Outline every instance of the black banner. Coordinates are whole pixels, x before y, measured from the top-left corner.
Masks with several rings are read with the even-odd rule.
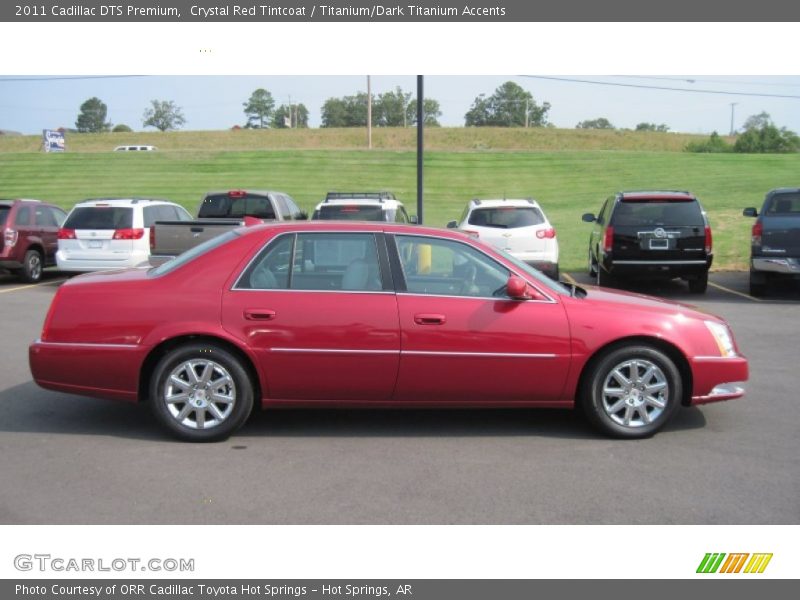
[[[800,20],[800,3],[783,0],[762,0],[756,3],[739,0],[671,0],[667,2],[644,2],[640,0],[567,0],[559,2],[535,0],[445,0],[424,3],[406,0],[392,3],[372,0],[242,0],[238,2],[197,0],[142,0],[117,4],[112,0],[31,0],[31,2],[0,3],[0,21],[21,22],[354,22],[728,22],[783,22]],[[686,42],[676,25],[675,38],[658,41],[665,44]]]

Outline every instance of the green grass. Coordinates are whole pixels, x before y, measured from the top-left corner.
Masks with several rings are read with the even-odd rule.
[[[439,226],[459,216],[467,200],[473,197],[533,197],[539,200],[558,232],[562,269],[575,270],[584,268],[589,225],[580,221],[582,212],[597,212],[604,198],[619,189],[688,189],[699,196],[709,214],[715,234],[716,269],[743,269],[748,261],[750,220],[740,216],[744,206],[759,206],[765,192],[774,187],[799,185],[800,155],[693,154],[681,152],[612,151],[608,150],[570,151],[428,151],[425,160],[425,224]],[[287,191],[309,212],[328,190],[392,190],[416,213],[416,159],[414,151],[296,149],[231,151],[192,149],[136,154],[88,151],[46,155],[38,152],[3,152],[0,146],[0,197],[31,197],[51,201],[66,208],[88,197],[139,195],[173,199],[195,212],[201,194],[208,190],[238,188],[274,189]]]

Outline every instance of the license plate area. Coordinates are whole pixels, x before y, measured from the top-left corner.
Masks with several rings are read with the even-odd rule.
[[[93,249],[97,249],[102,248],[102,241],[96,240],[92,240],[88,242],[88,248]]]
[[[649,239],[649,249],[654,250],[669,250],[669,239]]]

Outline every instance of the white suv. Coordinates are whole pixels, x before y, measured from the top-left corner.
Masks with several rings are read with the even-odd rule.
[[[168,201],[143,198],[98,199],[81,202],[72,209],[58,233],[58,248],[56,259],[59,270],[75,272],[95,271],[148,265],[150,253],[150,226],[156,221],[192,220],[191,216],[182,206]]]
[[[447,224],[447,228],[458,228],[467,233],[506,252],[543,272],[554,280],[558,280],[559,272],[558,264],[559,250],[555,230],[536,201],[531,199],[497,199],[483,200],[473,199],[468,204],[459,221],[452,221]]]
[[[312,215],[312,220],[344,220],[377,221],[401,223],[416,223],[416,217],[408,215],[402,203],[391,192],[329,192],[324,200],[317,205]]]

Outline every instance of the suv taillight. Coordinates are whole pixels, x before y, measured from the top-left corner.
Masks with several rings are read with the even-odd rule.
[[[132,228],[122,229],[115,230],[112,240],[134,240],[141,239],[144,235],[144,229],[140,228],[131,229]]]
[[[705,226],[705,253],[709,255],[712,251],[713,247],[712,235],[710,226]]]
[[[18,239],[18,232],[13,229],[7,229],[4,234],[4,242],[7,247],[13,247],[16,243]]]
[[[151,254],[154,252],[155,248],[155,225],[151,225],[149,229],[149,246]]]
[[[761,221],[756,221],[752,228],[751,239],[752,245],[759,246],[762,244],[763,225]]]
[[[613,245],[614,231],[612,226],[608,226],[605,230],[603,241],[603,251],[607,253],[612,252]]]
[[[556,231],[553,227],[545,229],[539,230],[536,233],[536,237],[540,239],[554,239],[556,236]]]
[[[76,239],[75,229],[60,228],[57,235],[57,239]]]

